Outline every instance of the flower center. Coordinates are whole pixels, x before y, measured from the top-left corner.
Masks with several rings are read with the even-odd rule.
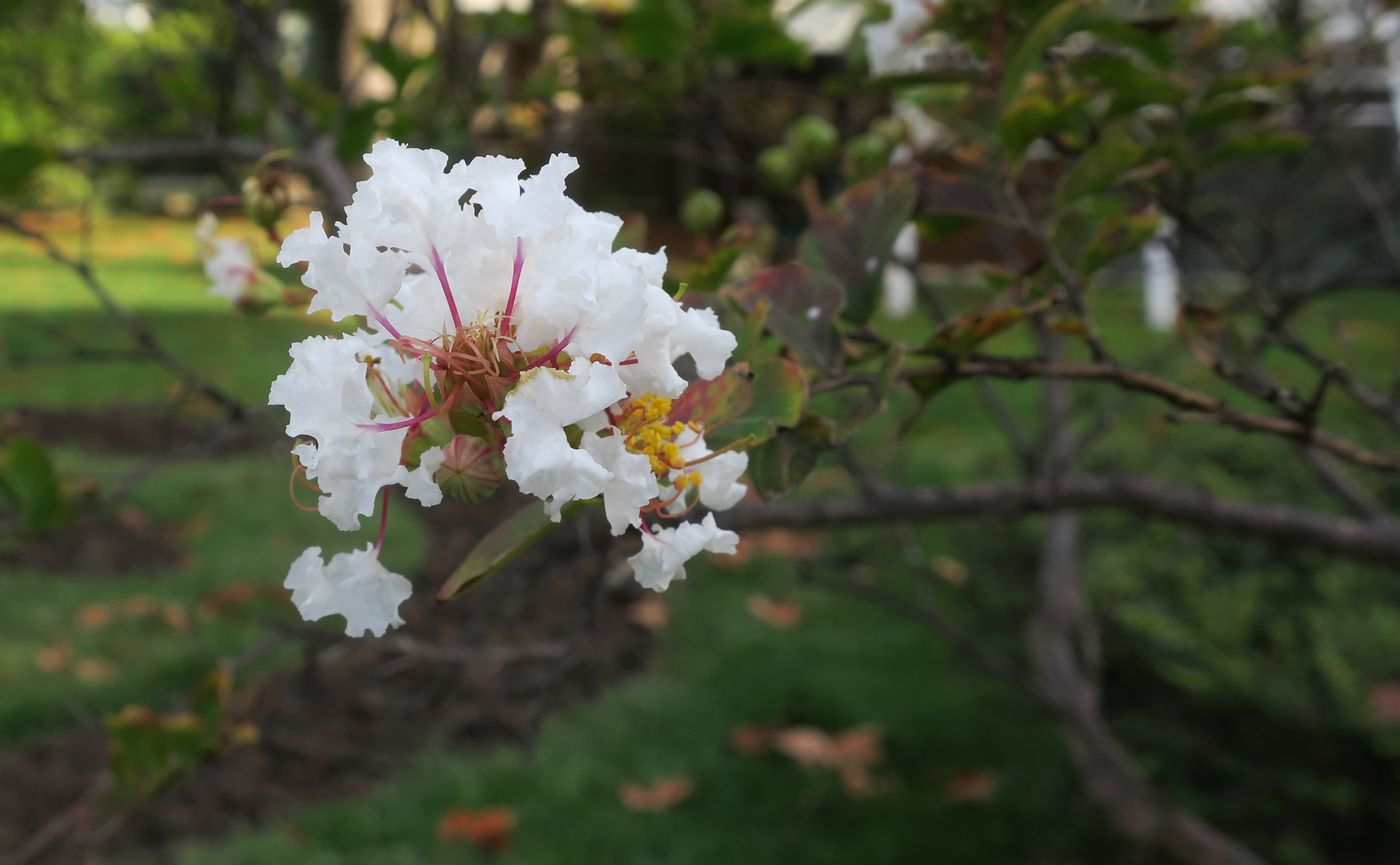
[[[686,463],[681,456],[682,445],[676,440],[687,430],[697,433],[702,432],[696,423],[668,422],[672,404],[671,399],[649,394],[644,394],[630,399],[613,419],[613,424],[624,434],[624,445],[629,451],[649,457],[652,471],[661,478],[673,471],[686,469]],[[698,484],[703,478],[697,470],[680,474],[672,484],[679,490]]]

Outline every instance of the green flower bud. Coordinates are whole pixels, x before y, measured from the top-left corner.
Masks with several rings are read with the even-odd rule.
[[[290,203],[285,173],[275,170],[266,170],[250,176],[243,182],[241,189],[245,213],[250,221],[264,229],[274,226],[284,213]]]
[[[791,149],[785,146],[774,146],[763,151],[758,158],[758,167],[763,176],[775,187],[786,190],[792,188],[800,176],[799,165]]]
[[[690,231],[697,234],[708,234],[716,229],[723,218],[725,209],[724,202],[720,195],[710,189],[698,189],[690,194],[683,203],[680,213],[682,224]]]
[[[893,145],[883,137],[874,133],[865,133],[855,138],[848,144],[843,163],[843,171],[849,181],[857,181],[870,177],[878,173],[888,165]]]
[[[785,142],[802,168],[809,169],[819,167],[833,158],[837,153],[840,141],[837,129],[826,119],[817,115],[807,115],[794,122],[785,135]]]

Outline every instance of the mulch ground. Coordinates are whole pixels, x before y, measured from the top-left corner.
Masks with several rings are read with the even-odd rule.
[[[141,456],[160,456],[189,451],[207,457],[243,452],[265,446],[271,447],[286,442],[279,424],[285,419],[280,415],[259,416],[259,422],[234,426],[216,418],[198,416],[166,406],[137,404],[113,404],[94,407],[18,407],[0,411],[0,436],[25,435],[50,445],[73,447],[96,453]]]
[[[100,727],[78,729],[0,759],[0,863],[67,863],[121,855],[156,861],[181,841],[217,836],[256,825],[304,802],[363,793],[415,752],[431,744],[476,747],[503,742],[530,742],[547,714],[586,697],[645,664],[651,637],[625,613],[642,592],[630,581],[605,581],[604,572],[617,561],[607,548],[593,546],[597,533],[565,527],[532,548],[479,588],[450,605],[433,604],[433,591],[496,514],[509,514],[517,501],[493,502],[494,507],[467,508],[450,502],[426,512],[436,537],[434,562],[403,616],[410,624],[381,640],[337,641],[321,646],[315,662],[244,687],[235,697],[233,715],[258,727],[258,741],[227,751],[137,809],[116,817],[104,798],[92,792],[103,780],[107,736]]]

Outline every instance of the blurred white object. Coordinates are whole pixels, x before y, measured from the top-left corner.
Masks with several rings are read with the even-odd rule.
[[[836,55],[845,53],[863,17],[864,5],[846,0],[775,0],[774,15],[781,21],[788,36],[806,47],[813,55]]]
[[[937,4],[936,0],[885,0],[891,11],[891,17],[884,21],[866,25],[862,30],[872,76],[895,75],[917,71],[922,65],[927,47],[922,40]]]
[[[910,222],[905,224],[895,239],[890,258],[883,271],[882,284],[881,308],[889,316],[896,319],[906,318],[914,311],[917,297],[917,279],[914,271],[918,258],[918,233],[916,223]]]
[[[1179,268],[1169,242],[1175,231],[1175,225],[1169,220],[1164,220],[1155,237],[1144,246],[1142,253],[1144,273],[1144,300],[1145,320],[1149,329],[1160,332],[1169,331],[1175,326],[1179,308]]]

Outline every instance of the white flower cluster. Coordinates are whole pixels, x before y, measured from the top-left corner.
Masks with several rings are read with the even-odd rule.
[[[745,454],[707,449],[700,423],[670,417],[671,403],[688,385],[674,364],[687,355],[700,378],[719,376],[737,343],[708,308],[684,308],[662,288],[666,257],[613,247],[622,221],[611,214],[587,212],[565,194],[565,177],[577,168],[576,159],[557,154],[538,173],[522,180],[523,161],[492,156],[449,165],[445,154],[385,140],[365,156],[373,174],[359,185],[343,220],[329,234],[320,213],[286,239],[277,260],[286,267],[304,263],[303,283],[314,292],[309,310],[327,310],[334,320],[363,315],[369,328],[341,337],[313,337],[291,346],[292,366],[271,386],[270,403],[287,407],[299,470],[323,493],[317,508],[342,530],[355,530],[384,488],[403,484],[409,496],[433,506],[443,495],[433,476],[490,477],[443,461],[451,455],[490,453],[523,492],[540,498],[556,521],[565,503],[601,497],[614,535],[636,526],[643,534],[643,551],[629,559],[641,584],[658,590],[684,575],[685,561],[701,551],[734,552],[737,536],[716,526],[712,518],[665,529],[649,520],[680,517],[697,504],[713,511],[731,507],[744,495]],[[377,563],[378,546],[321,562],[319,550],[309,551],[294,564],[286,584],[304,617],[345,614],[349,633],[382,632],[398,623],[397,606],[408,594],[406,582]],[[468,434],[475,446],[442,448]]]
[[[884,0],[891,10],[891,17],[887,20],[865,26],[862,30],[871,73],[876,76],[905,74],[919,70],[925,52],[919,44],[937,7],[939,0]]]
[[[247,296],[249,290],[261,277],[250,246],[245,242],[218,234],[218,218],[206,210],[197,221],[195,231],[196,250],[204,265],[205,273],[210,282],[207,293],[236,303]]]

